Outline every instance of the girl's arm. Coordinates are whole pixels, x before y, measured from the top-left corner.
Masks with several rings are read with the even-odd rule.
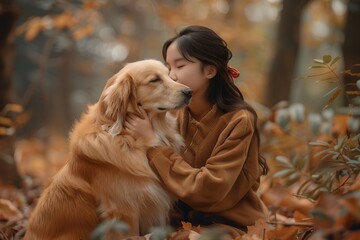
[[[200,168],[194,168],[187,163],[183,158],[170,147],[159,147],[151,148],[148,152],[148,158],[168,189],[180,199],[200,211],[213,212],[226,210],[232,207],[239,202],[258,181],[260,174],[260,167],[258,163],[258,140],[255,131],[252,115],[246,111],[240,111],[238,116],[233,119],[224,130],[230,133],[219,137],[218,143],[213,150],[211,156],[207,161],[206,165]],[[150,139],[155,136],[150,122],[145,113],[144,119],[133,117],[127,119],[126,128],[131,133],[137,138],[141,137]]]
[[[253,119],[247,111],[247,114],[243,114],[229,123],[225,131],[229,130],[229,135],[225,136],[220,136],[219,143],[213,150],[211,156],[207,161],[206,165],[200,168],[193,168],[178,154],[170,147],[159,147],[148,150],[148,157],[160,176],[167,188],[179,198],[196,209],[200,211],[212,212],[221,211],[231,208],[243,198],[253,186],[258,184],[258,179],[260,175],[260,167],[258,163],[258,141],[257,137],[254,133]]]

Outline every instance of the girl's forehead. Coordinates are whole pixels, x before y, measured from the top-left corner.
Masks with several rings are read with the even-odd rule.
[[[178,45],[177,41],[174,41],[174,42],[170,44],[167,50],[166,55],[166,63],[167,65],[171,64],[175,64],[183,61],[195,63],[193,62],[201,62],[198,59],[186,53],[181,52],[178,46]]]
[[[175,61],[181,59],[185,59],[181,52],[179,50],[177,46],[177,44],[173,43],[168,47],[166,54],[166,60],[169,61]]]

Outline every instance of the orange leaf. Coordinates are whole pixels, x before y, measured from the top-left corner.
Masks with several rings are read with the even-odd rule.
[[[4,108],[4,110],[2,112],[5,114],[9,112],[19,113],[23,112],[23,107],[21,105],[17,104],[7,104]]]
[[[299,228],[299,227],[292,226],[290,227],[284,227],[278,228],[274,230],[267,231],[266,235],[267,239],[274,239],[283,240],[287,240],[298,239],[296,238]]]
[[[43,29],[43,24],[41,20],[41,18],[37,17],[30,20],[30,22],[28,24],[27,30],[25,34],[25,37],[26,41],[30,41],[34,39]]]
[[[343,239],[346,240],[356,240],[360,239],[360,231],[352,231],[348,233],[347,233],[345,238]]]
[[[265,239],[264,236],[265,238],[264,234],[266,234],[266,230],[267,232],[270,228],[269,226],[264,219],[258,219],[255,223],[255,225],[253,226],[247,226],[248,230],[247,234],[244,235],[244,237],[250,237],[251,240],[254,236],[256,236],[261,239]]]
[[[331,97],[328,101],[326,105],[324,106],[322,110],[324,110],[331,104],[332,104],[337,97],[342,91],[342,89],[338,89]]]
[[[181,221],[182,227],[184,230],[192,230],[193,227],[191,223],[189,222],[187,222]]]
[[[53,20],[55,28],[59,30],[66,28],[70,28],[69,29],[76,25],[77,21],[72,13],[68,11],[65,12],[59,15],[54,17]]]
[[[73,36],[75,40],[78,40],[82,38],[90,35],[94,32],[94,28],[90,25],[86,25],[88,26],[85,26],[76,30],[73,32]]]
[[[82,7],[85,11],[86,10],[97,9],[98,7],[98,3],[95,1],[85,1]]]
[[[9,118],[0,116],[0,125],[1,125],[9,127],[13,125],[12,120]]]
[[[4,199],[0,199],[0,220],[8,220],[21,217],[23,216],[21,212],[8,200]]]

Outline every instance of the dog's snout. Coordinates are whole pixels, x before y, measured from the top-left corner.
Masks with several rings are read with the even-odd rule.
[[[192,90],[188,89],[184,90],[182,90],[182,92],[189,100],[192,96]]]

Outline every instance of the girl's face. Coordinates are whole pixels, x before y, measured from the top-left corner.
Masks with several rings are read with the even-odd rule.
[[[183,84],[191,88],[194,96],[198,91],[204,92],[207,88],[210,81],[209,81],[211,77],[206,69],[208,68],[206,66],[203,71],[201,67],[201,62],[197,59],[191,57],[192,62],[185,59],[179,51],[177,46],[177,42],[175,41],[168,47],[166,57],[166,64],[170,71],[169,75],[173,80]]]

